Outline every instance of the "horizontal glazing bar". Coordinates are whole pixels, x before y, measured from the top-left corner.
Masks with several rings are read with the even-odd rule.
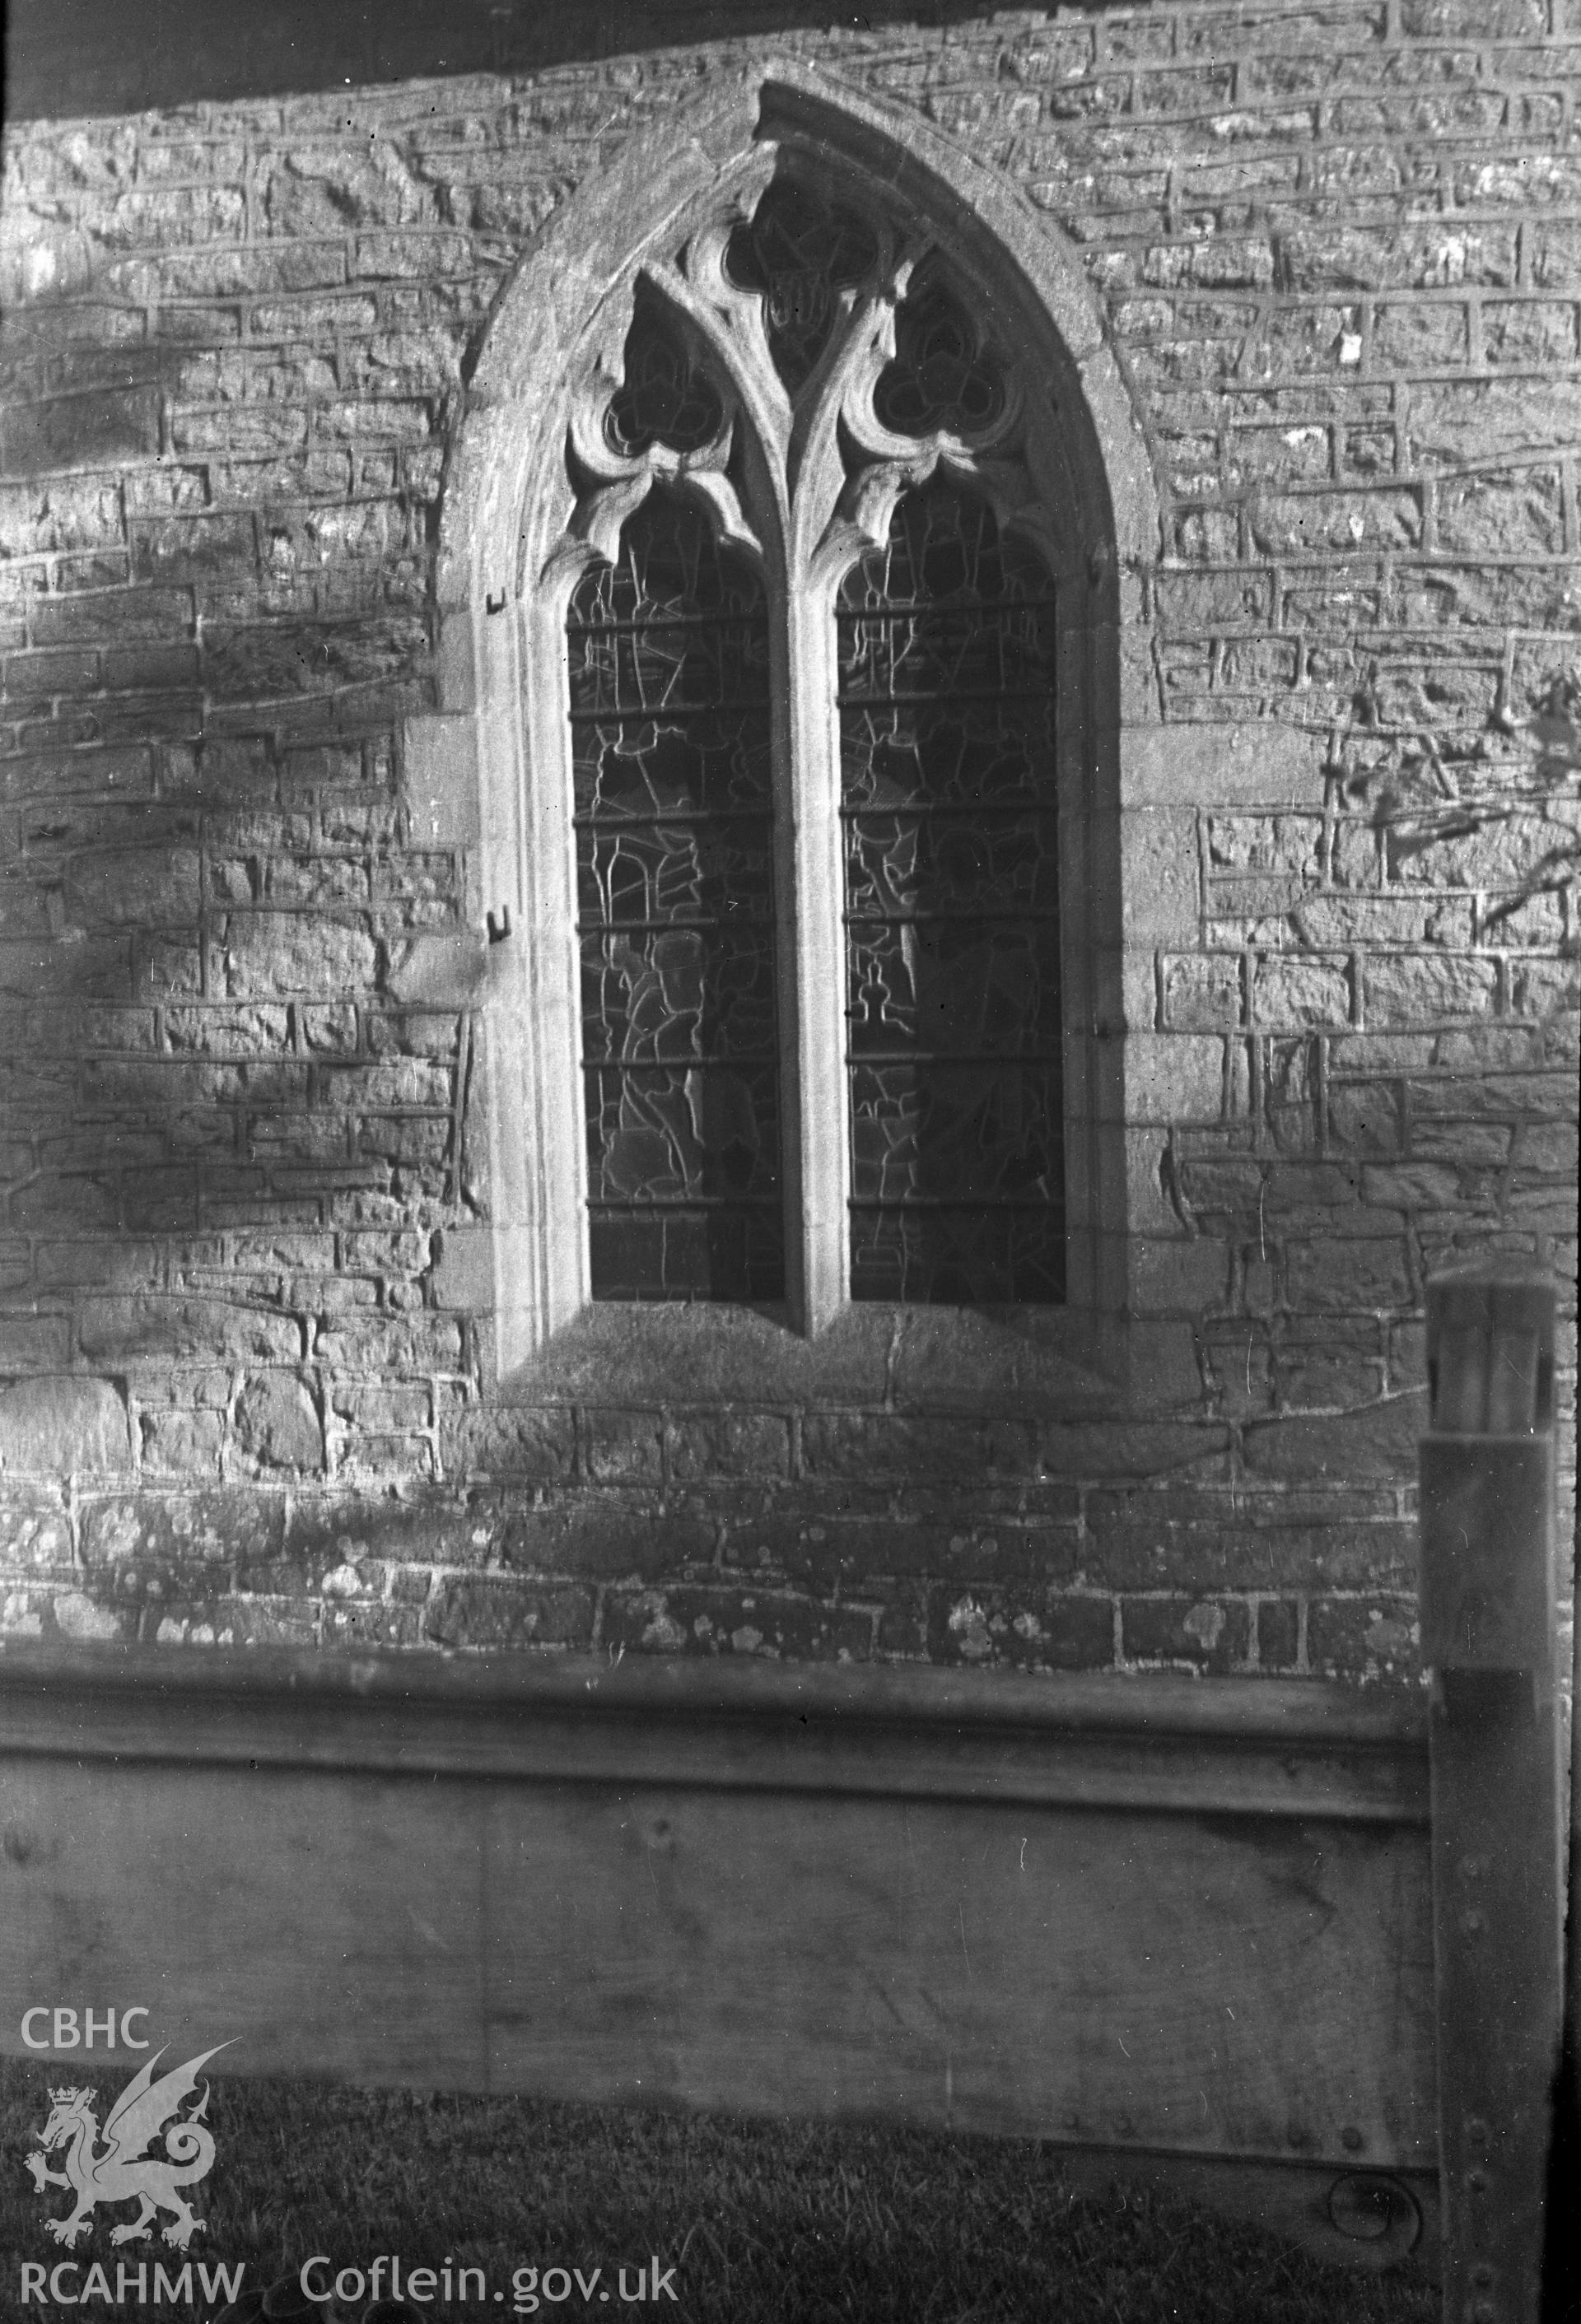
[[[757,809],[720,808],[683,808],[626,814],[611,807],[597,812],[575,814],[572,818],[573,829],[596,831],[627,830],[687,825],[717,827],[743,825],[770,827],[773,819],[772,808]],[[1039,807],[1027,812],[1049,812]]]
[[[911,619],[918,616],[976,622],[983,614],[1005,611],[1017,612],[1054,607],[1059,603],[1053,593],[1036,595],[951,600],[945,598],[902,601],[887,598],[871,608],[842,604],[836,607],[837,622],[843,625]]]
[[[625,1062],[616,1057],[584,1062],[584,1073],[606,1078],[624,1078],[629,1082],[639,1083],[645,1077],[657,1077],[661,1084],[673,1085],[676,1076],[704,1066],[708,1061],[688,1057]],[[719,1061],[711,1069],[730,1079],[770,1073],[774,1076],[777,1094],[778,1055],[763,1058],[729,1058]]]
[[[646,1072],[706,1069],[748,1072],[777,1068],[778,1053],[715,1053],[698,1055],[688,1051],[668,1058],[626,1059],[617,1056],[598,1058],[584,1052],[580,1060],[584,1070],[604,1074],[626,1074]]]
[[[696,1213],[777,1213],[783,1207],[779,1197],[755,1198],[713,1197],[692,1195],[683,1197],[633,1199],[623,1203],[602,1197],[589,1200],[587,1207],[591,1215],[681,1215]]]
[[[612,920],[583,918],[576,922],[578,933],[589,937],[670,932],[696,932],[703,935],[746,930],[771,933],[776,925],[769,913],[744,914],[736,919],[667,918]]]
[[[866,804],[855,806],[842,805],[838,811],[842,821],[890,821],[898,817],[969,818],[975,822],[994,818],[1023,823],[1035,816],[1058,820],[1059,807],[1030,798],[1014,800],[1007,804],[978,803],[965,804],[939,801],[917,800],[888,805]]]
[[[905,913],[880,914],[851,911],[842,916],[846,927],[930,927],[936,924],[962,925],[985,924],[1003,925],[1024,925],[1039,937],[1053,930],[1058,917],[1051,908],[1040,914],[1021,908],[930,909]]]
[[[1024,1200],[1016,1198],[962,1199],[918,1195],[888,1200],[852,1198],[846,1206],[852,1213],[892,1213],[922,1212],[956,1213],[991,1217],[1008,1213],[1036,1213],[1047,1216],[1060,1215],[1063,1211],[1063,1200]]]
[[[919,1048],[903,1050],[847,1049],[846,1061],[853,1066],[877,1067],[891,1065],[943,1065],[979,1067],[1001,1079],[1022,1067],[1054,1065],[1063,1062],[1059,1051],[985,1050],[940,1051]],[[854,1013],[848,1010],[846,1013],[848,1020]]]
[[[938,707],[969,703],[1054,702],[1055,689],[1052,682],[1041,688],[1015,688],[998,687],[934,693],[905,693],[895,691],[868,694],[837,693],[837,706],[841,709],[880,709],[919,706]]]
[[[671,723],[681,717],[724,717],[730,715],[753,715],[767,722],[769,706],[765,695],[740,700],[716,702],[674,702],[661,700],[649,704],[639,701],[616,704],[598,708],[571,708],[568,715],[571,724],[612,725],[652,724],[661,718]]]
[[[679,630],[707,631],[731,628],[766,628],[765,615],[760,611],[735,613],[714,613],[693,615],[658,615],[631,620],[588,622],[578,620],[574,614],[568,618],[567,630],[569,638],[633,634],[638,635]]]

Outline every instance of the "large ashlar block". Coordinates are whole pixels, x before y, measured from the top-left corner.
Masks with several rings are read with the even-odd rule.
[[[0,1393],[0,1469],[8,1473],[63,1476],[85,1472],[119,1471],[130,1466],[131,1455],[126,1408],[120,1395],[106,1380],[67,1376],[46,1376],[18,1381]]]
[[[1129,1250],[1129,1306],[1137,1318],[1190,1315],[1225,1306],[1228,1289],[1228,1248],[1218,1239],[1201,1237],[1167,1240],[1138,1236],[1132,1240]]]
[[[421,844],[475,845],[480,832],[476,721],[468,714],[448,714],[411,719],[403,729],[405,788],[413,817],[414,835]]]
[[[1262,723],[1192,725],[1133,725],[1121,736],[1121,803],[1124,809],[1176,806],[1188,802],[1205,808],[1234,803],[1320,808],[1323,804],[1327,749],[1326,738],[1305,731]]]
[[[1184,945],[1195,940],[1200,928],[1202,910],[1197,814],[1194,805],[1121,811],[1122,913],[1126,943],[1132,945],[1153,944]]]
[[[1133,1125],[1218,1121],[1225,1111],[1225,1042],[1216,1035],[1133,1033],[1125,1041],[1126,1118]]]

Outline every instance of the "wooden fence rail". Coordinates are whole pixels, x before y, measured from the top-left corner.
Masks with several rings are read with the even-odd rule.
[[[179,2058],[228,2040],[227,2068],[614,2101],[889,2119],[1043,2137],[1087,2172],[1156,2177],[1364,2265],[1429,2246],[1436,2227],[1437,2141],[1427,1719],[1420,1703],[1319,1684],[980,1674],[568,1659],[522,1666],[181,1650],[51,1654],[14,1646],[0,1655],[0,1948],[10,2051],[27,2005],[147,2006],[146,2031]]]

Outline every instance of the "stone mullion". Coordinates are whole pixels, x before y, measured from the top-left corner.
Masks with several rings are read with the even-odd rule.
[[[837,430],[837,417],[850,410],[854,361],[860,363],[872,313],[859,305],[844,318],[842,342],[827,354],[795,458],[784,467],[783,563],[771,571],[776,802],[776,879],[782,939],[779,967],[782,1114],[787,1185],[787,1288],[795,1323],[808,1337],[817,1337],[849,1304],[850,1132],[846,1069],[845,882],[834,602],[840,560],[828,556],[827,530],[845,481]]]
[[[781,1099],[786,1170],[788,1288],[795,1322],[810,1337],[827,1326],[847,1297],[849,1167],[845,1063],[844,868],[839,822],[839,753],[834,678],[833,623],[827,589],[793,572],[782,591],[776,586],[771,667],[776,770],[776,873],[782,937],[780,965]]]

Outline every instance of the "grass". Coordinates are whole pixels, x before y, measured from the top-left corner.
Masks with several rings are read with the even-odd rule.
[[[532,2102],[233,2080],[214,2083],[208,2110],[219,2155],[197,2206],[208,2221],[190,2255],[245,2264],[248,2287],[266,2286],[317,2252],[364,2271],[375,2254],[399,2252],[404,2268],[482,2267],[490,2296],[411,2310],[467,2324],[520,2312],[509,2287],[517,2270],[602,2266],[610,2317],[656,2310],[620,2305],[616,2267],[674,2266],[675,2305],[661,2297],[657,2312],[698,2324],[1434,2324],[1439,2299],[1421,2279],[1336,2272],[1263,2236],[1146,2193],[1078,2194],[1065,2182],[1056,2153],[1035,2145],[901,2131],[624,2112]],[[10,2062],[0,2067],[0,2315],[30,2324],[143,2314],[174,2324],[182,2308],[16,2307],[20,2261],[57,2262],[23,2162],[48,2107],[43,2087],[60,2069]],[[74,2256],[88,2264],[177,2258],[158,2242],[112,2254],[108,2228],[129,2212],[102,2213]],[[564,2305],[546,2301],[537,2318],[588,2319],[575,2282]],[[361,2301],[300,2310],[336,2324],[361,2314]],[[190,2314],[208,2318],[220,2304],[199,2301]]]

